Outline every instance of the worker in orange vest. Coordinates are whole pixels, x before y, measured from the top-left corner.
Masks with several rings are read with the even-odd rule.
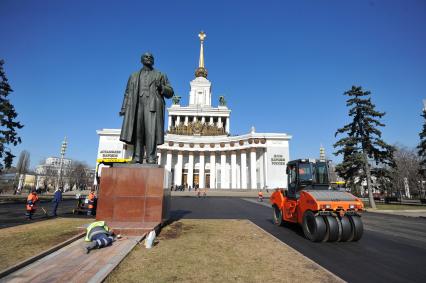
[[[34,190],[33,188],[27,198],[26,211],[26,215],[28,220],[32,220],[32,215],[35,213],[36,209],[36,203],[38,202],[39,198],[37,195],[35,188]]]
[[[92,214],[93,216],[93,211],[96,198],[95,192],[94,189],[92,189],[88,196],[88,208],[87,215],[91,216]]]
[[[264,192],[260,191],[258,193],[258,201],[263,202],[263,193]]]

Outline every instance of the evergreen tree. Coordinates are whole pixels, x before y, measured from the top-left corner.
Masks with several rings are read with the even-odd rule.
[[[420,173],[424,178],[426,166],[426,109],[424,109],[422,115],[421,115],[424,119],[423,129],[421,133],[419,133],[420,139],[420,144],[417,146],[418,150],[418,154],[421,159],[420,164]]]
[[[418,156],[420,157],[419,168],[419,173],[424,179],[426,176],[426,107],[423,111],[421,116],[424,118],[423,129],[421,133],[419,133],[420,139],[420,143],[417,147],[418,151]],[[423,197],[422,192],[423,194],[423,184],[422,182],[421,187],[422,189],[421,198]],[[424,180],[420,181],[423,182],[423,181]]]
[[[349,115],[354,120],[336,131],[335,136],[341,134],[345,134],[346,136],[337,141],[333,146],[338,150],[333,154],[338,155],[343,155],[343,162],[336,167],[336,172],[351,184],[360,183],[366,179],[370,204],[371,208],[376,208],[372,192],[371,179],[372,175],[381,178],[384,176],[390,177],[388,169],[396,166],[393,157],[394,148],[384,142],[381,138],[381,131],[377,128],[386,126],[378,120],[383,117],[386,113],[375,111],[375,105],[371,102],[370,91],[363,91],[361,87],[352,86],[352,88],[343,94],[349,97],[346,104],[350,108]],[[371,163],[373,160],[378,167],[371,171]]]
[[[0,59],[0,171],[4,168],[8,168],[11,166],[14,156],[11,152],[11,149],[7,146],[11,144],[15,146],[21,142],[21,138],[17,134],[16,130],[24,127],[20,123],[15,120],[18,114],[16,112],[13,105],[11,103],[8,98],[9,93],[13,91],[10,86],[3,68],[4,61]]]

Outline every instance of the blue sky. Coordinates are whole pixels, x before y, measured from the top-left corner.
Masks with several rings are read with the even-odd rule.
[[[199,48],[198,32],[203,29],[207,34],[205,45],[205,62],[213,88],[213,104],[217,105],[218,97],[224,94],[231,110],[231,134],[245,134],[253,124],[258,132],[284,132],[293,135],[290,147],[291,158],[318,157],[321,143],[326,149],[327,155],[338,161],[332,156],[335,130],[349,121],[343,93],[353,85],[361,85],[372,92],[372,98],[379,111],[385,111],[383,137],[389,144],[397,143],[412,147],[417,145],[423,121],[421,117],[422,101],[426,96],[426,3],[420,0],[345,1],[341,0],[281,1],[81,1],[28,1],[0,0],[0,57],[6,61],[4,68],[14,92],[9,96],[19,114],[18,119],[26,126],[19,132],[24,142],[12,150],[17,155],[25,149],[31,153],[32,167],[46,157],[59,155],[61,141],[66,135],[69,140],[67,157],[95,164],[98,143],[97,128],[120,128],[122,120],[118,115],[126,82],[130,73],[140,68],[140,55],[145,51],[151,51],[156,58],[155,67],[167,74],[177,94],[183,96],[183,105],[188,101],[189,81],[193,79],[198,62]]]

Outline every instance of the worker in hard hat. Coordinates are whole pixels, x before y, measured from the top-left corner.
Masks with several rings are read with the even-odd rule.
[[[38,197],[35,189],[32,189],[30,193],[27,198],[26,209],[26,215],[28,220],[32,220],[32,215],[35,213],[36,209],[36,205],[39,200],[39,197]]]
[[[264,192],[260,191],[258,193],[258,201],[263,202],[263,193]]]
[[[88,204],[87,216],[88,215],[90,216],[94,214],[93,213],[95,202],[96,197],[94,188],[92,189],[87,198]]]
[[[111,245],[114,240],[115,240],[115,236],[114,234],[106,224],[105,221],[97,221],[92,223],[87,227],[85,241],[90,242],[92,242],[86,246],[86,253],[88,253],[92,250],[98,248],[102,248]]]

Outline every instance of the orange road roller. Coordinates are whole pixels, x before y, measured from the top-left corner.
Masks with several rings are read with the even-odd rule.
[[[363,234],[363,225],[360,214],[364,209],[364,204],[360,199],[345,191],[332,189],[330,185],[328,163],[325,161],[321,161],[309,159],[299,159],[288,162],[286,170],[288,178],[288,190],[276,189],[271,195],[270,200],[273,210],[273,219],[275,224],[280,226],[287,222],[296,223],[301,225],[306,238],[314,242],[334,242],[339,241],[344,242],[360,240]]]

